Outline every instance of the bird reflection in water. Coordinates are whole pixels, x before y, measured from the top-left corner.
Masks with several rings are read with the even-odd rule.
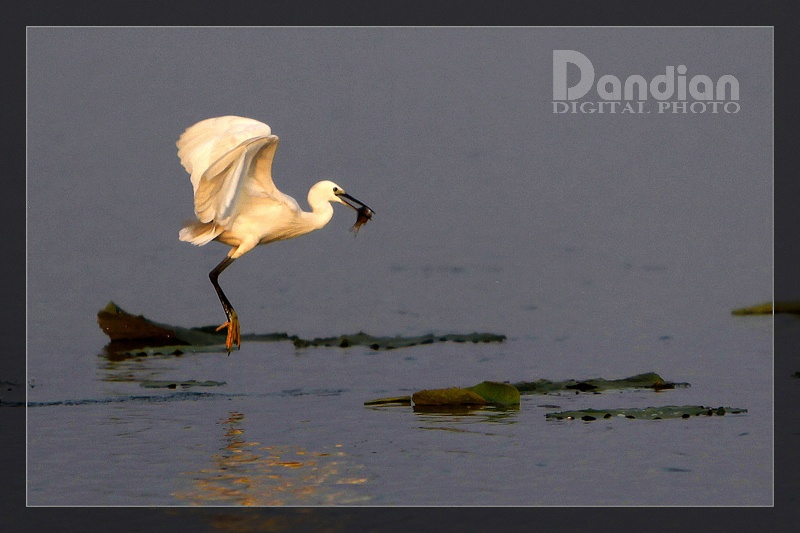
[[[212,456],[212,467],[185,474],[192,477],[192,488],[173,494],[178,498],[196,505],[212,505],[227,504],[249,506],[352,504],[369,501],[371,496],[354,488],[367,484],[367,478],[363,471],[363,466],[352,463],[350,456],[340,450],[341,445],[334,445],[330,451],[308,451],[298,446],[263,446],[257,442],[248,442],[245,437],[244,414],[231,412],[221,423],[225,429],[224,437],[228,444],[219,453]]]

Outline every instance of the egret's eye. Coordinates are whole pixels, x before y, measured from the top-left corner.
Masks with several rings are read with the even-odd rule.
[[[333,187],[333,191],[336,192],[339,190],[338,187]]]

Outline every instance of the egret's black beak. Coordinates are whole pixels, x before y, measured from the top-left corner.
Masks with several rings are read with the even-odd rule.
[[[350,195],[346,193],[343,190],[339,189],[335,191],[336,196],[342,199],[344,203],[355,210],[359,210],[360,208],[344,200],[349,200],[357,204],[366,210],[372,213],[374,212],[366,205]]]

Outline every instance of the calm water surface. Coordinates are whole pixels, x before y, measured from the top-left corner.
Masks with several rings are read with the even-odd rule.
[[[757,370],[769,356],[771,318],[753,318],[744,323],[726,315],[705,341],[719,353],[742,353],[725,366],[666,360],[649,364],[667,379],[692,382],[692,388],[660,392],[631,391],[596,394],[524,395],[518,409],[485,408],[460,412],[424,413],[407,406],[364,407],[363,402],[374,398],[407,395],[418,389],[475,384],[484,379],[559,379],[596,376],[619,377],[642,370],[641,363],[618,362],[605,371],[577,371],[562,363],[532,362],[568,339],[511,339],[502,345],[445,344],[379,352],[364,348],[315,348],[296,351],[290,343],[250,343],[232,355],[203,353],[144,357],[115,363],[94,354],[90,371],[78,381],[45,372],[37,374],[28,399],[40,402],[78,400],[29,408],[29,479],[29,504],[88,505],[317,505],[321,504],[484,505],[655,504],[770,504],[771,492],[771,383],[767,376],[759,377]],[[697,405],[746,407],[747,415],[651,422],[623,419],[589,422],[547,422],[544,413],[568,409],[646,407],[657,405]],[[179,390],[141,388],[141,380],[223,380],[225,386]]]

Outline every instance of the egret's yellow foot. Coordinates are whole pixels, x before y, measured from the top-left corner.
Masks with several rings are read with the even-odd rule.
[[[240,348],[241,341],[240,326],[238,317],[233,310],[228,317],[230,319],[225,323],[217,328],[217,331],[227,327],[228,328],[226,342],[226,346],[229,356],[234,343]]]

